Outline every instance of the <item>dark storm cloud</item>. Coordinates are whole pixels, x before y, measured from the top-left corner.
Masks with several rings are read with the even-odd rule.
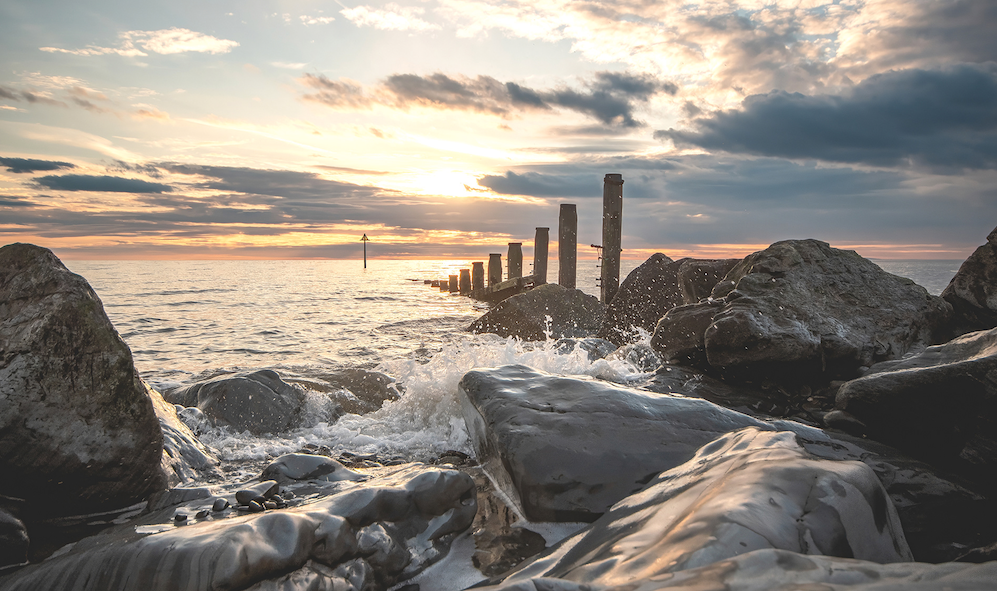
[[[34,182],[44,187],[55,190],[70,191],[104,192],[147,193],[164,193],[173,191],[173,187],[165,184],[148,182],[143,180],[110,176],[82,175],[66,175],[56,176],[37,177]]]
[[[695,120],[693,131],[671,130],[654,132],[655,138],[671,140],[678,146],[738,153],[893,167],[910,167],[950,173],[970,169],[997,169],[997,65],[983,66],[962,65],[940,70],[905,70],[873,76],[855,87],[849,95],[813,96],[782,92],[751,96],[744,100],[740,110],[723,111]]]
[[[17,196],[0,196],[0,207],[7,207],[11,208],[18,207],[34,207],[36,204],[32,202],[29,198]]]
[[[456,109],[503,116],[526,111],[547,111],[557,108],[571,110],[593,118],[608,126],[627,129],[644,126],[634,116],[636,108],[658,94],[675,95],[678,91],[677,85],[650,76],[616,72],[597,72],[581,89],[563,88],[551,90],[538,90],[510,82],[504,83],[490,76],[454,77],[439,73],[429,75],[399,74],[390,76],[378,87],[368,90],[351,81],[335,81],[322,76],[307,74],[300,80],[304,85],[317,89],[316,93],[304,95],[305,99],[319,102],[335,108],[368,108],[375,104],[385,104],[399,108],[418,106],[440,109]]]
[[[8,172],[17,173],[29,173],[39,171],[47,171],[70,168],[75,168],[74,164],[58,161],[49,161],[33,159],[17,158],[8,158],[0,157],[0,166],[6,167]]]
[[[561,176],[529,172],[518,174],[508,170],[504,175],[486,175],[477,179],[479,186],[486,187],[499,194],[514,195],[528,195],[538,197],[563,197],[588,196],[595,195],[599,188],[595,181],[595,177],[591,174],[575,176]]]

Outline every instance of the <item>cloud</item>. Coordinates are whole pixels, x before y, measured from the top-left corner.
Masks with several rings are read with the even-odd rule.
[[[238,42],[217,38],[183,28],[174,28],[151,31],[127,31],[119,34],[120,43],[118,47],[103,47],[90,45],[83,49],[68,49],[53,47],[41,47],[41,51],[53,53],[64,53],[83,56],[88,56],[114,54],[129,57],[140,57],[147,56],[149,52],[166,55],[190,52],[218,54],[230,52],[233,48],[239,46]]]
[[[671,129],[654,132],[655,138],[674,141],[676,146],[796,159],[813,159],[880,166],[924,168],[938,172],[997,168],[997,66],[960,65],[942,70],[909,70],[885,73],[869,78],[845,95],[809,96],[781,91],[747,97],[739,110],[722,111],[694,120],[693,131]]]
[[[335,21],[334,17],[317,16],[319,17],[304,15],[300,15],[299,17],[303,24],[307,25],[306,26],[318,24],[328,24]]]
[[[58,161],[49,161],[33,159],[0,157],[0,166],[7,167],[7,171],[13,173],[30,173],[38,171],[48,171],[71,168],[75,168],[74,164]]]
[[[598,176],[590,173],[575,176],[542,174],[537,172],[527,172],[519,174],[508,170],[504,175],[485,175],[477,179],[478,186],[489,188],[495,193],[509,195],[526,195],[538,197],[561,197],[594,196],[599,191]]]
[[[44,104],[52,106],[67,107],[66,103],[52,98],[47,92],[43,93],[10,87],[0,86],[0,98],[4,98],[9,100],[22,101],[32,104]]]
[[[304,95],[305,99],[340,109],[367,109],[379,104],[405,110],[413,106],[442,110],[457,109],[506,117],[516,113],[532,111],[551,111],[555,108],[567,109],[589,116],[608,126],[626,129],[641,127],[645,124],[634,117],[636,107],[661,94],[674,95],[678,90],[677,85],[651,76],[617,72],[596,72],[592,79],[584,83],[585,89],[577,90],[565,87],[552,90],[537,90],[512,82],[502,82],[489,76],[480,75],[476,77],[454,76],[438,73],[428,75],[396,74],[388,77],[378,86],[369,88],[349,79],[332,80],[321,75],[306,74],[298,81],[319,92]]]
[[[420,7],[403,7],[393,3],[389,3],[382,9],[373,8],[361,5],[354,8],[346,8],[340,12],[345,18],[360,27],[367,26],[383,30],[413,31],[440,30],[440,26],[428,22],[419,17],[426,11]]]
[[[172,186],[164,184],[148,182],[143,180],[110,176],[80,175],[66,175],[56,176],[37,177],[34,182],[43,187],[54,190],[69,191],[141,193],[166,193],[174,191]]]

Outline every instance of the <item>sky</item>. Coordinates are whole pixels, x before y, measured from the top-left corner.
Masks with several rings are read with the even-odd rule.
[[[592,257],[601,238],[602,179],[608,172],[624,175],[623,257],[640,260],[657,251],[677,257],[740,257],[783,239],[816,238],[873,258],[965,259],[997,224],[997,3],[990,0],[589,0],[409,0],[365,3],[310,0],[121,1],[5,0],[0,5],[0,241],[39,243],[66,259],[359,258],[365,233],[371,258],[480,258],[520,241],[530,256],[535,227],[551,227],[551,254],[555,257],[559,203],[578,204],[579,257]]]

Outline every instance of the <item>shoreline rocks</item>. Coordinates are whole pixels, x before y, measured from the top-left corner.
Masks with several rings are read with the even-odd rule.
[[[541,341],[550,338],[581,338],[592,336],[598,331],[603,319],[604,307],[598,299],[579,290],[566,288],[556,284],[545,284],[524,293],[513,296],[499,303],[469,326],[468,331],[476,333],[495,333],[502,337],[515,337],[528,341]]]

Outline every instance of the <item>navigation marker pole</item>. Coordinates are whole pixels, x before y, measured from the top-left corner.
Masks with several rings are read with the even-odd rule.
[[[369,240],[369,239],[364,232],[362,239],[361,237],[361,241],[363,242],[364,251],[363,249],[364,255],[364,269],[368,268],[367,267],[367,252],[366,245]]]

